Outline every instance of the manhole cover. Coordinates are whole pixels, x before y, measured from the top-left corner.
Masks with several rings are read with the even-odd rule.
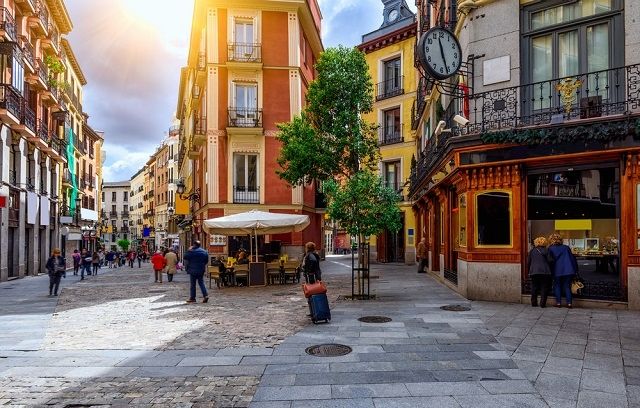
[[[315,356],[323,357],[327,357],[342,356],[348,354],[352,351],[352,348],[348,346],[339,344],[322,344],[318,345],[309,347],[305,350],[307,354]]]
[[[367,323],[385,323],[390,322],[393,320],[391,318],[384,316],[365,316],[358,319],[359,321]]]
[[[463,311],[467,311],[471,310],[471,308],[467,306],[459,305],[448,305],[440,307],[442,310],[451,311],[455,311],[459,312]]]

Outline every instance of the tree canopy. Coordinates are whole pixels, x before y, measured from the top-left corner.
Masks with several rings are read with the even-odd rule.
[[[131,243],[130,242],[128,239],[121,239],[117,241],[117,245],[124,251],[127,251]]]
[[[321,54],[316,65],[317,77],[309,86],[306,109],[290,122],[277,125],[280,131],[277,137],[283,143],[278,162],[282,170],[278,171],[279,176],[294,186],[307,184],[316,181],[321,182],[328,199],[327,213],[351,234],[361,236],[378,234],[385,229],[396,231],[400,228],[400,221],[397,192],[385,186],[375,171],[380,157],[376,135],[378,126],[364,121],[361,116],[373,110],[373,84],[364,54],[355,48],[338,47],[328,49]]]

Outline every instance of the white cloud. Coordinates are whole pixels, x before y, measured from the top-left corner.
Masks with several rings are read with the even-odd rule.
[[[107,155],[105,164],[103,167],[103,179],[106,181],[126,181],[139,170],[143,167],[148,160],[150,156],[154,151],[155,146],[150,146],[149,151],[129,151],[126,147],[105,143],[104,149]]]

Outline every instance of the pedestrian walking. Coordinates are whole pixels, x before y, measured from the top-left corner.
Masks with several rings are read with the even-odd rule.
[[[315,243],[309,242],[305,244],[305,255],[302,262],[302,267],[303,273],[306,283],[314,284],[316,280],[322,280],[320,265],[320,259],[319,255],[315,251]]]
[[[105,258],[108,265],[108,268],[113,268],[114,266],[114,261],[115,255],[114,251],[110,250],[106,255]]]
[[[166,260],[159,249],[152,257],[151,260],[152,265],[153,265],[155,281],[156,282],[162,283],[162,278],[164,268],[166,265]]]
[[[572,302],[571,283],[578,271],[578,267],[576,259],[569,246],[563,244],[562,237],[558,234],[552,234],[549,239],[551,245],[548,249],[554,260],[553,268],[554,282],[554,292],[556,299],[556,307],[561,307],[562,294],[564,293],[568,308],[572,308]]]
[[[52,252],[51,256],[48,260],[46,264],[46,268],[50,279],[49,284],[49,296],[58,296],[58,291],[61,278],[62,275],[66,269],[66,264],[65,260],[61,255],[60,249],[56,248]]]
[[[82,249],[81,256],[81,280],[84,280],[86,274],[87,276],[91,275],[92,256],[90,255],[86,249]]]
[[[98,253],[94,251],[92,255],[92,264],[93,274],[97,276],[99,267],[100,267],[100,258]]]
[[[137,253],[137,255],[138,267],[141,268],[142,258],[143,258],[143,254],[141,250],[140,249]]]
[[[129,262],[129,267],[132,268],[134,267],[134,263],[136,256],[136,254],[134,250],[130,250],[128,253],[127,258]]]
[[[552,274],[553,258],[547,248],[547,240],[543,237],[534,238],[534,246],[529,253],[527,261],[528,269],[528,273],[531,280],[531,303],[532,307],[538,307],[538,294],[540,294],[540,307],[545,308],[548,295],[551,287],[552,279]]]
[[[81,265],[81,256],[78,250],[79,249],[74,249],[74,253],[72,255],[74,271],[74,276],[78,275],[78,272]]]
[[[208,303],[208,295],[203,277],[209,262],[209,255],[203,248],[202,250],[200,241],[195,241],[193,245],[184,255],[184,260],[187,261],[186,271],[190,276],[190,296],[186,303],[196,303],[196,282],[197,282],[201,290],[203,297],[203,303]]]
[[[417,246],[416,250],[416,254],[418,262],[419,262],[418,267],[418,273],[425,273],[425,267],[427,267],[428,261],[428,256],[426,244],[426,238],[423,236]]]
[[[172,249],[168,249],[164,256],[166,263],[166,271],[168,275],[168,281],[172,283],[174,274],[177,272],[177,267],[178,259],[176,253]]]
[[[101,269],[105,262],[105,254],[103,249],[101,248],[98,252],[99,257],[100,261],[99,265]]]

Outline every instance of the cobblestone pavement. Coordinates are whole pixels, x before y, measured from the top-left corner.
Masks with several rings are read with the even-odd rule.
[[[81,282],[73,275],[64,280],[60,298],[46,297],[47,276],[0,283],[0,406],[227,407],[286,408],[301,407],[562,407],[638,406],[640,377],[638,359],[633,352],[640,350],[638,313],[572,309],[532,309],[527,306],[467,301],[426,276],[415,274],[415,268],[398,265],[373,265],[372,285],[375,301],[347,301],[341,296],[350,293],[349,258],[336,256],[321,264],[329,287],[333,318],[330,324],[311,325],[306,317],[307,309],[299,284],[246,288],[211,289],[209,304],[185,304],[188,283],[185,274],[178,275],[173,283],[154,284],[149,266],[106,270]],[[307,346],[335,341],[352,347],[352,353],[339,357],[318,357],[305,354]],[[356,320],[363,315],[383,315],[394,319],[390,323],[372,324]],[[446,304],[469,305],[471,311],[451,312],[439,309]]]

